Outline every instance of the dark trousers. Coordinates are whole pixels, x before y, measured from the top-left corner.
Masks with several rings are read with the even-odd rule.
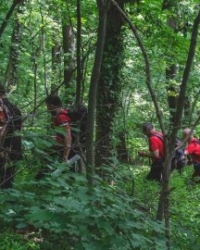
[[[200,177],[200,163],[195,163],[194,166],[194,171],[192,177]]]
[[[150,180],[154,180],[160,182],[161,182],[162,178],[163,162],[162,160],[158,160],[152,163],[150,171],[148,175],[147,174],[147,179]]]

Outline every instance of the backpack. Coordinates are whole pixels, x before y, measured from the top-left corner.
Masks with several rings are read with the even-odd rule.
[[[172,160],[171,170],[174,171],[172,170],[177,169],[180,173],[181,171],[184,166],[186,162],[185,156],[184,153],[184,148],[181,147],[181,148],[176,149],[173,157]],[[175,147],[176,148],[183,142],[178,138],[176,138]]]
[[[70,115],[69,117],[69,113],[67,109],[64,109],[60,111],[59,114],[55,115],[57,116],[52,117],[53,121],[52,125],[53,127],[56,126],[65,126],[69,124],[71,120]],[[63,116],[65,117],[64,122],[63,120],[61,124],[60,117],[64,117]]]
[[[171,171],[175,170],[176,168],[180,173],[185,164],[184,148],[183,150],[183,148],[179,148],[177,149],[176,149],[173,157],[172,158],[171,167]],[[164,137],[159,134],[154,134],[151,136],[155,136],[164,142]],[[182,141],[178,138],[176,138],[175,147],[176,148]]]
[[[86,140],[86,135],[87,121],[87,117],[88,113],[87,108],[84,104],[77,104],[69,113],[69,115],[71,119],[72,137],[73,143],[74,141],[75,145],[78,140],[81,144],[85,144]]]

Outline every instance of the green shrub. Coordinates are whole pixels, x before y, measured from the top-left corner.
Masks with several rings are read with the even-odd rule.
[[[1,242],[0,246],[0,250],[39,250],[40,248],[38,244],[32,240],[30,240],[26,239],[23,235],[18,234],[11,231],[5,230],[7,231],[1,231],[0,234],[0,242]]]
[[[109,250],[154,249],[164,249],[165,243],[163,225],[156,222],[147,216],[146,212],[139,208],[145,208],[145,205],[128,195],[125,190],[116,186],[110,186],[105,182],[100,179],[96,178],[96,185],[93,187],[89,187],[87,181],[84,176],[77,174],[73,174],[67,171],[58,176],[54,177],[50,176],[38,182],[32,182],[26,183],[25,189],[5,191],[0,194],[0,199],[3,203],[0,216],[0,222],[7,226],[11,225],[17,228],[25,228],[29,225],[34,227],[35,231],[40,230],[43,240],[40,244],[42,249],[47,249],[68,250],[72,249],[85,250],[100,250],[105,249]]]

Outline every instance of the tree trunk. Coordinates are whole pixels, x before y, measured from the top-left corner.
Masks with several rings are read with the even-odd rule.
[[[66,88],[67,88],[70,82],[74,72],[75,66],[74,50],[75,51],[74,37],[71,26],[63,24],[62,28],[63,34],[63,42],[64,60],[64,84]]]
[[[90,185],[93,185],[94,165],[94,134],[95,114],[96,100],[97,94],[97,90],[99,79],[102,60],[104,47],[106,30],[107,16],[109,1],[97,0],[98,9],[99,13],[99,22],[98,27],[97,44],[96,49],[94,66],[92,72],[90,83],[89,95],[88,112],[87,126],[86,137],[86,174]]]
[[[20,48],[21,32],[22,28],[20,23],[19,23],[17,15],[16,16],[14,24],[13,31],[12,35],[11,40],[10,52],[9,59],[5,75],[4,80],[5,84],[6,82],[7,87],[17,85],[18,83],[17,71],[19,58],[20,52]]]
[[[54,46],[52,48],[52,69],[51,86],[51,93],[57,94],[58,92],[57,86],[60,81],[59,82],[60,77],[61,65],[61,45],[56,38],[58,34],[58,31],[56,30],[52,33],[54,33],[54,37],[53,40]]]
[[[11,86],[16,85],[18,84],[18,80],[17,71],[20,53],[20,46],[22,31],[22,27],[18,19],[18,14],[20,14],[23,12],[21,8],[22,5],[24,5],[25,1],[15,1],[15,5],[14,3],[12,4],[16,6],[18,4],[20,4],[17,10],[17,12],[15,16],[14,25],[11,40],[10,52],[9,59],[7,67],[4,78],[4,81],[9,90],[10,85]]]
[[[77,51],[76,55],[77,63],[77,69],[76,86],[76,104],[81,103],[82,101],[82,94],[83,90],[82,85],[83,75],[82,68],[81,48],[81,0],[77,0],[77,46],[76,51]]]
[[[120,79],[120,70],[123,66],[123,61],[124,57],[122,32],[121,29],[124,23],[124,19],[119,14],[117,9],[112,7],[108,12],[108,20],[107,24],[106,31],[105,45],[100,78],[98,87],[97,108],[97,133],[96,140],[97,138],[96,157],[96,167],[100,167],[102,164],[109,165],[110,159],[112,157],[113,147],[112,143],[113,127],[113,123],[116,111],[121,107],[121,103],[120,96],[122,86],[122,82]],[[117,1],[120,2],[120,6],[123,10],[124,1]],[[123,136],[119,138],[123,139]]]

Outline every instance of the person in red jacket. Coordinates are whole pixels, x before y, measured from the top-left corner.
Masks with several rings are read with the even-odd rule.
[[[55,133],[53,137],[55,140],[52,147],[49,150],[49,154],[53,159],[56,158],[60,161],[66,161],[66,162],[72,157],[71,142],[71,133],[70,122],[70,118],[68,114],[68,111],[62,107],[62,102],[58,96],[56,95],[51,95],[47,97],[46,102],[47,109],[50,113],[52,117],[52,121],[51,126]],[[49,169],[45,167],[42,167],[36,175],[36,180],[40,180],[42,178],[48,173],[49,173]],[[73,172],[73,170],[70,166],[70,170],[72,170]]]
[[[58,152],[63,160],[67,161],[69,158],[70,153],[71,149],[71,133],[70,122],[70,118],[68,114],[68,111],[62,107],[62,103],[59,97],[55,95],[50,95],[46,100],[47,110],[51,113],[52,117],[52,128],[57,128],[59,127],[64,129],[59,133],[60,132],[56,132],[55,137],[59,150]]]
[[[150,123],[146,123],[144,124],[143,125],[143,132],[147,137],[149,140],[149,151],[140,151],[139,150],[138,155],[142,157],[146,157],[150,158],[152,162],[150,171],[146,178],[149,180],[155,180],[159,182],[162,180],[162,174],[164,159],[164,148],[163,135],[162,133],[155,130],[153,125]]]
[[[193,171],[192,177],[196,177],[199,176],[200,178],[200,141],[193,136],[193,132],[192,129],[188,128],[185,128],[183,131],[183,139],[186,143],[187,141],[187,146],[184,151],[184,155],[187,156],[189,156],[191,159],[191,161],[189,162],[193,163],[194,169],[194,173]]]

